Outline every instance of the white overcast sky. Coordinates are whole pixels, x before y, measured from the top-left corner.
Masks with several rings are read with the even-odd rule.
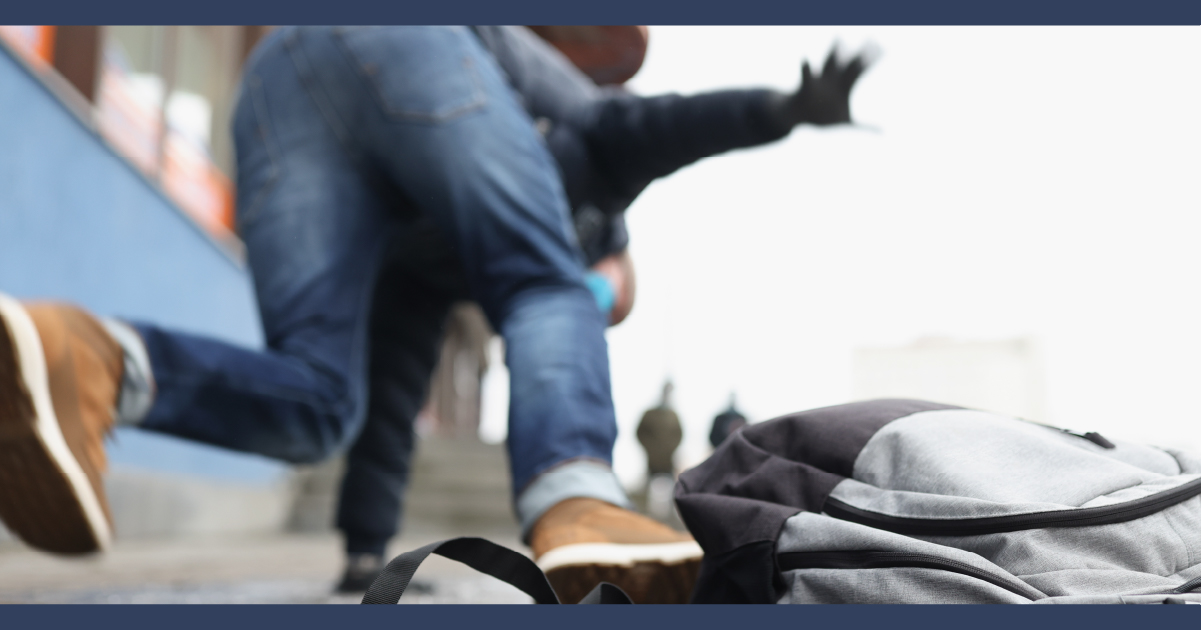
[[[1047,422],[1147,441],[1201,445],[1201,251],[1198,228],[1201,224],[1201,33],[1198,28],[986,27],[652,27],[648,58],[629,87],[640,93],[694,92],[729,87],[796,87],[802,57],[819,63],[836,39],[852,50],[870,39],[884,54],[853,92],[852,114],[871,129],[798,130],[781,143],[703,161],[651,186],[628,211],[632,252],[638,270],[638,299],[631,318],[608,333],[619,436],[614,465],[627,483],[638,480],[645,462],[633,434],[641,413],[656,401],[664,377],[673,376],[686,437],[677,461],[690,465],[706,454],[708,426],[733,391],[752,420],[851,400],[851,358],[856,347],[905,344],[928,335],[973,340],[1033,337],[1042,349]],[[503,395],[487,395],[484,433],[496,436]],[[490,376],[486,392],[496,394],[498,380]]]

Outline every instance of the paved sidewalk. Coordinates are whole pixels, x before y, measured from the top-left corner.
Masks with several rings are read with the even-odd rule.
[[[78,559],[56,557],[32,551],[15,543],[0,544],[0,603],[83,603],[158,604],[189,603],[203,604],[301,603],[357,604],[362,596],[334,596],[331,589],[343,566],[339,539],[331,535],[280,535],[255,538],[208,538],[118,542],[111,551],[101,556]],[[422,565],[402,603],[489,603],[530,603],[530,598],[513,587],[444,558],[432,556]],[[403,535],[390,549],[391,556],[452,535]],[[528,550],[510,533],[482,536],[526,554]]]

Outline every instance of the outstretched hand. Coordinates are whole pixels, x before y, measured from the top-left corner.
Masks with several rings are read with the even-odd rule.
[[[801,84],[797,91],[789,96],[789,108],[794,124],[834,125],[852,123],[849,105],[850,92],[861,75],[878,58],[878,49],[870,45],[866,46],[848,60],[839,60],[837,44],[829,53],[819,75],[813,72],[807,60],[803,62]]]

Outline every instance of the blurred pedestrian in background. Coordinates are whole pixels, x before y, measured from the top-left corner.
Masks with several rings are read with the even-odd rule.
[[[675,476],[674,454],[682,439],[682,429],[678,414],[672,406],[671,396],[675,387],[669,379],[663,386],[661,398],[658,404],[644,413],[636,431],[637,438],[646,452],[647,458],[648,477],[659,475]]]
[[[735,395],[731,394],[729,407],[714,418],[709,437],[710,443],[714,449],[718,447],[734,433],[748,424],[748,420],[736,407]]]
[[[682,429],[679,417],[672,405],[671,397],[674,389],[673,383],[669,379],[664,385],[659,403],[644,413],[636,430],[636,435],[646,454],[647,460],[647,477],[645,492],[647,513],[660,521],[666,521],[671,517],[672,505],[671,493],[674,486],[675,472],[674,454],[682,439]]]

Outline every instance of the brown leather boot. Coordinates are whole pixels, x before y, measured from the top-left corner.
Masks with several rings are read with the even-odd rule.
[[[8,529],[32,547],[58,553],[86,553],[106,549],[112,538],[111,519],[101,479],[107,465],[102,441],[112,425],[123,370],[122,349],[95,318],[76,307],[58,304],[22,304],[0,293],[0,518]]]
[[[563,603],[576,603],[601,582],[610,582],[622,588],[638,604],[688,603],[697,575],[703,552],[693,538],[644,516],[599,500],[588,498],[571,498],[556,504],[537,521],[530,534],[530,542],[537,562],[546,574]]]

